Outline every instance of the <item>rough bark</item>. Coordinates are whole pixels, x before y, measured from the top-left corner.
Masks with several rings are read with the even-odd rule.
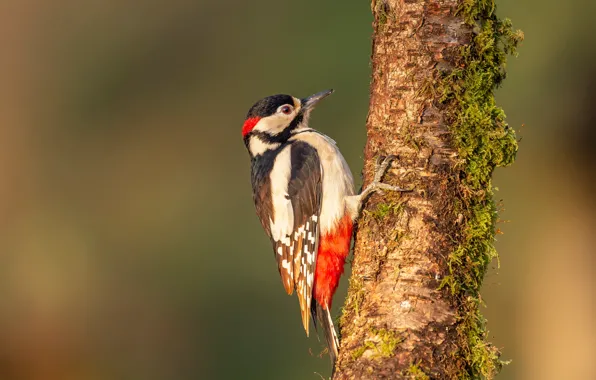
[[[340,322],[341,344],[334,379],[373,379],[426,378],[449,379],[490,377],[499,369],[498,351],[484,342],[484,321],[478,312],[480,284],[486,268],[494,256],[494,225],[496,217],[490,180],[493,168],[511,163],[517,147],[513,133],[504,122],[502,111],[494,106],[493,90],[503,77],[504,55],[514,49],[521,37],[510,32],[510,25],[495,18],[493,1],[443,0],[373,0],[374,27],[372,60],[372,78],[365,153],[364,184],[371,182],[375,162],[379,156],[396,155],[398,159],[385,177],[384,182],[413,189],[412,193],[373,195],[358,224],[349,292]],[[496,41],[489,56],[481,48],[479,38],[488,22],[487,36]],[[479,115],[487,120],[475,124],[465,116],[467,107],[479,108]],[[487,153],[500,153],[499,160],[484,157]],[[501,39],[512,44],[498,46]],[[484,81],[482,74],[493,76]]]

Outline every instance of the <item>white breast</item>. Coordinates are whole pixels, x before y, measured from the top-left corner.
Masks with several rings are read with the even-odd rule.
[[[350,169],[335,143],[332,139],[318,132],[302,131],[289,139],[303,141],[311,145],[316,149],[320,159],[323,171],[323,181],[322,188],[323,196],[320,217],[320,226],[322,234],[333,230],[344,216],[347,211],[346,197],[354,195],[354,191],[353,178]]]

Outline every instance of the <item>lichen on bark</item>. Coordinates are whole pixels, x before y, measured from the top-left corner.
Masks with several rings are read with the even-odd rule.
[[[479,311],[480,301],[479,291],[487,267],[496,256],[494,245],[496,210],[492,196],[491,176],[495,167],[512,164],[517,150],[516,133],[506,124],[504,112],[495,105],[494,91],[504,78],[506,56],[515,51],[523,35],[512,31],[510,21],[496,18],[493,0],[372,0],[374,20],[371,96],[367,128],[364,177],[366,183],[370,180],[375,160],[379,155],[394,154],[400,158],[386,177],[387,182],[416,189],[410,194],[387,194],[373,197],[358,224],[352,273],[348,296],[341,317],[341,348],[334,379],[433,378],[491,378],[500,368],[499,352],[486,341],[485,322]]]

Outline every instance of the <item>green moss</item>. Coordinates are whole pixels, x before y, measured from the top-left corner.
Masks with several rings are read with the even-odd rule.
[[[352,352],[352,359],[355,360],[359,358],[368,350],[375,349],[375,346],[373,342],[369,341],[365,341],[363,344],[353,351]]]
[[[504,363],[499,359],[500,355],[498,349],[486,341],[486,330],[484,317],[480,314],[479,309],[480,303],[478,299],[470,297],[467,301],[465,307],[469,311],[461,316],[462,321],[458,327],[458,332],[467,344],[462,347],[463,352],[467,359],[471,370],[469,370],[469,378],[492,378],[501,368]]]
[[[348,298],[346,300],[342,309],[341,315],[339,323],[340,327],[340,332],[344,330],[344,326],[350,325],[348,318],[359,317],[360,312],[360,308],[364,299],[365,292],[364,285],[362,281],[356,278],[356,276],[351,276],[349,280]]]
[[[494,246],[494,233],[497,214],[492,197],[481,201],[470,202],[468,212],[468,219],[462,233],[462,242],[448,257],[448,263],[450,274],[442,280],[441,287],[448,287],[453,295],[457,295],[463,292],[473,294],[478,292],[488,266],[498,255]]]
[[[379,339],[379,342],[375,344],[376,355],[373,357],[391,357],[394,353],[398,346],[403,340],[403,339],[399,333],[394,331],[390,331],[386,329],[374,329],[370,332],[375,335],[375,340]]]
[[[460,203],[456,205],[453,216],[462,215],[457,246],[448,257],[449,274],[442,280],[440,287],[449,289],[451,293],[460,303],[458,333],[461,339],[459,357],[464,357],[466,362],[466,379],[492,378],[502,366],[498,350],[485,341],[486,332],[485,321],[480,312],[479,291],[488,266],[497,256],[494,244],[497,214],[493,198],[491,178],[494,168],[513,164],[518,147],[514,130],[506,124],[504,111],[495,104],[494,91],[504,78],[507,54],[514,54],[523,37],[521,31],[513,31],[510,21],[496,18],[494,0],[463,0],[458,12],[474,30],[472,42],[461,49],[454,69],[448,72],[440,72],[437,93],[440,100],[446,107],[446,118],[452,132],[454,144],[462,161],[459,187]]]
[[[372,211],[364,210],[365,216],[369,216],[379,221],[384,219],[389,216],[396,216],[400,214],[404,207],[403,202],[391,202],[387,203],[378,203],[376,209]]]
[[[391,16],[389,7],[387,3],[383,0],[380,0],[376,2],[375,8],[375,12],[374,12],[377,16],[377,21],[380,26],[384,26],[388,21]]]
[[[386,329],[379,329],[371,328],[369,332],[369,337],[365,339],[363,343],[359,347],[352,351],[352,359],[355,360],[362,356],[367,351],[371,350],[370,359],[376,359],[385,358],[393,356],[398,345],[404,340],[398,332],[390,331]]]
[[[361,357],[367,349],[368,348],[364,345],[361,345],[361,346],[357,348],[351,352],[352,359],[355,360]]]
[[[412,363],[406,372],[406,374],[407,378],[417,380],[430,380],[430,377],[424,373],[420,366],[420,362],[416,362],[418,363]]]
[[[404,144],[409,147],[413,149],[414,151],[419,152],[422,147],[426,145],[423,139],[416,138],[412,132],[412,128],[405,123],[400,129],[400,136]],[[424,91],[422,88],[420,91]]]

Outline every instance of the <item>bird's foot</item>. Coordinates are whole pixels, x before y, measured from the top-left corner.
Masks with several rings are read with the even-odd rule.
[[[394,155],[390,155],[386,157],[380,156],[377,160],[375,166],[375,173],[372,182],[361,192],[359,201],[359,205],[358,210],[361,211],[363,206],[367,199],[372,193],[377,192],[383,193],[383,191],[409,192],[414,189],[407,189],[394,186],[387,184],[381,182],[384,175],[390,166],[392,161],[398,158]]]

